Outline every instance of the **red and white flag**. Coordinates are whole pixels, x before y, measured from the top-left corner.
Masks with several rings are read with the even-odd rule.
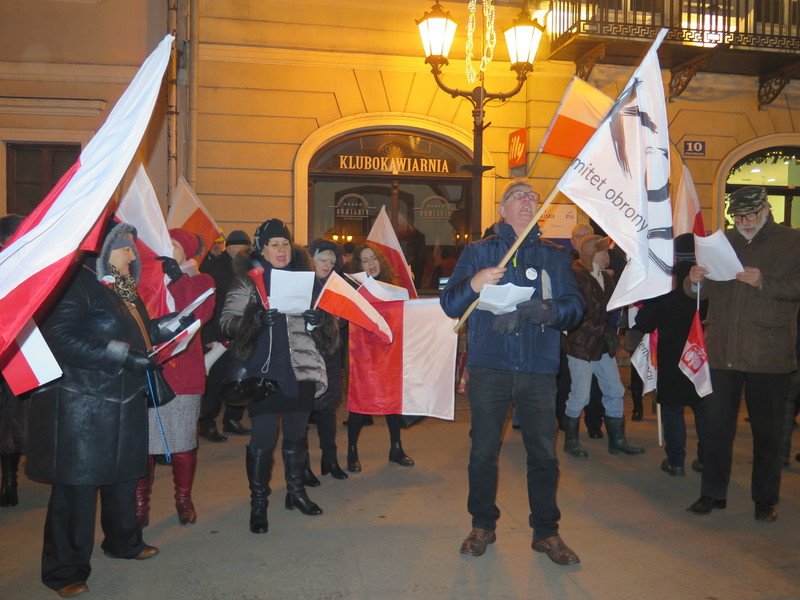
[[[173,36],[168,34],[145,62],[100,129],[83,150],[78,160],[59,181],[50,193],[22,223],[0,254],[0,352],[6,365],[14,351],[11,346],[54,289],[71,264],[79,249],[96,249],[105,224],[102,220],[110,200],[142,139],[158,95],[166,66],[169,60]]]
[[[332,272],[330,276],[318,297],[314,308],[320,308],[330,313],[346,320],[376,335],[386,344],[391,343],[393,339],[393,332],[382,315],[360,294],[340,276],[336,272]]]
[[[672,289],[673,261],[672,212],[669,187],[670,145],[664,91],[657,51],[668,30],[662,29],[645,57],[597,130],[557,184],[557,188],[592,218],[626,253],[628,261],[607,307],[611,310],[645,299],[663,295]]]
[[[406,288],[379,281],[371,277],[367,277],[358,289],[358,293],[360,294],[370,302],[380,302],[404,300],[409,300],[409,294]]]
[[[399,414],[429,416],[451,420],[454,416],[454,385],[457,336],[453,330],[454,320],[445,315],[437,298],[379,303],[373,306],[385,319],[394,334],[393,343],[386,345],[378,342],[372,334],[359,327],[351,328],[349,340],[350,361],[348,407],[350,411],[368,414]]]
[[[167,218],[167,225],[169,229],[180,228],[198,235],[203,243],[203,254],[196,259],[201,263],[205,255],[211,248],[215,240],[222,234],[222,230],[207,210],[183,176],[181,176],[172,196]]]
[[[578,77],[573,77],[547,130],[540,145],[539,152],[575,159],[592,136],[614,103],[613,99]]]
[[[137,289],[151,317],[155,318],[175,310],[175,302],[167,287],[169,279],[163,272],[161,261],[156,260],[157,256],[173,257],[173,247],[156,192],[143,164],[137,159],[133,165],[132,174],[124,183],[121,200],[115,214],[120,221],[134,226],[137,230],[136,246],[141,258],[141,274]]]
[[[413,277],[394,230],[389,219],[384,206],[382,206],[367,237],[367,241],[376,245],[384,254],[400,280],[400,285],[408,290],[409,297],[413,299],[418,297],[413,281]]]
[[[705,339],[701,324],[699,309],[695,314],[690,331],[679,362],[679,369],[691,380],[700,398],[712,393],[710,370],[706,349]]]
[[[12,392],[18,396],[57,378],[63,374],[61,369],[38,328],[30,319],[7,352],[8,362],[2,367],[4,376]]]
[[[186,350],[189,344],[200,329],[202,325],[201,320],[197,319],[186,328],[169,340],[153,347],[150,355],[156,357],[156,362],[162,364]]]
[[[681,178],[678,183],[674,202],[673,229],[675,237],[685,233],[692,233],[703,238],[706,232],[699,201],[690,171],[687,165],[683,162]]]

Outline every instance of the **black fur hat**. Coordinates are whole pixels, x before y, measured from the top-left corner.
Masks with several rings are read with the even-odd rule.
[[[293,239],[285,223],[279,219],[271,219],[261,224],[256,230],[254,234],[254,251],[259,254],[270,239],[278,237],[287,239],[293,244]]]

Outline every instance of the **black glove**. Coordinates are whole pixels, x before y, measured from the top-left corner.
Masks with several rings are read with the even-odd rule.
[[[520,320],[520,314],[518,310],[496,316],[492,324],[492,329],[496,332],[502,335],[508,335],[513,333],[518,329]]]
[[[319,326],[322,322],[322,312],[317,309],[311,309],[303,312],[302,315],[306,324],[312,328]]]
[[[272,309],[259,310],[256,314],[256,324],[259,329],[264,328],[272,327],[277,320],[279,313],[277,309],[272,308]]]
[[[130,349],[123,363],[123,368],[135,376],[142,376],[149,370],[155,369],[158,366],[154,359],[141,352]]]
[[[196,315],[192,312],[190,314],[180,318],[179,321],[180,326],[178,330],[179,332],[184,330],[188,328],[191,324],[195,322],[197,319]]]
[[[552,300],[532,299],[518,304],[516,307],[520,314],[520,318],[535,324],[547,325],[551,324],[557,315],[557,311],[553,305]]]
[[[159,256],[155,259],[162,261],[162,271],[170,278],[171,282],[175,282],[184,275],[178,263],[174,258],[165,256]]]

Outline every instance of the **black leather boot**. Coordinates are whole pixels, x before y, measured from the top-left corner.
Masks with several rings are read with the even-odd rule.
[[[645,453],[644,447],[638,447],[630,445],[625,437],[625,422],[624,418],[613,418],[606,416],[605,418],[607,433],[608,433],[609,453],[614,454],[623,454],[633,455]]]
[[[361,472],[362,469],[358,454],[357,444],[352,444],[348,446],[347,459],[347,468],[349,472],[356,473]]]
[[[271,475],[273,464],[272,452],[261,449],[253,449],[248,445],[246,449],[246,467],[251,495],[251,510],[249,527],[252,533],[260,534],[268,531],[267,509],[268,505],[268,497],[270,493],[269,482]]]
[[[305,467],[308,455],[307,438],[297,441],[283,440],[282,452],[283,456],[287,489],[285,504],[287,510],[299,509],[304,514],[312,516],[322,514],[322,509],[309,498],[303,483]]]
[[[339,465],[335,447],[331,450],[323,451],[321,461],[321,474],[324,475],[330,474],[333,478],[341,480],[349,478],[347,474]]]
[[[588,458],[588,452],[579,444],[579,430],[580,422],[578,418],[572,418],[565,415],[563,420],[565,436],[564,443],[564,451],[570,455],[579,458]]]
[[[20,457],[19,453],[0,454],[0,465],[2,469],[2,476],[0,486],[0,507],[6,507],[16,506],[18,503],[18,485],[17,476]]]
[[[415,462],[410,457],[406,455],[400,441],[396,441],[391,443],[389,455],[389,461],[396,463],[402,466],[409,467],[414,466]]]
[[[310,457],[308,453],[306,453],[306,461],[304,469],[303,481],[304,487],[317,487],[321,485],[320,481],[313,472],[311,468],[310,461]]]

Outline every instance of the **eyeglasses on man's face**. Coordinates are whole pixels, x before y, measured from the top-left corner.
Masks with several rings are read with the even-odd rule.
[[[758,209],[752,212],[747,213],[743,214],[735,214],[731,216],[736,223],[740,223],[744,221],[755,221],[758,217],[759,213],[764,209],[765,205],[762,204]]]
[[[513,192],[509,195],[508,200],[517,201],[527,200],[533,203],[537,203],[539,199],[539,195],[532,191],[525,191],[519,190]]]

